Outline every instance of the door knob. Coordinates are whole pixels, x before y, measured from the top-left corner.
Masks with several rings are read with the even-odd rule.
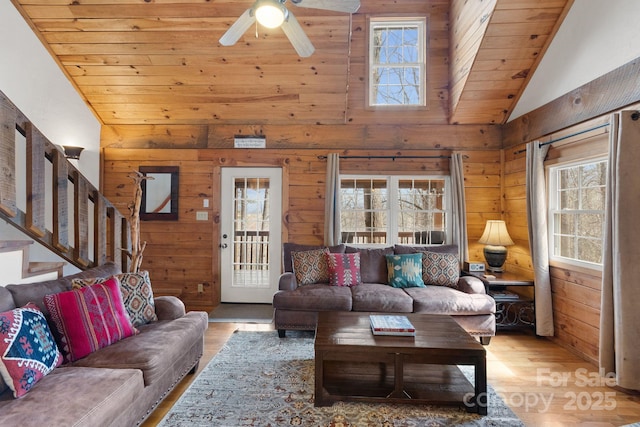
[[[227,248],[229,246],[225,243],[221,244],[218,246],[223,249]]]

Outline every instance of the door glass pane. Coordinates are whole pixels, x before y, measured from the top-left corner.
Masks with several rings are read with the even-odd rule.
[[[234,182],[234,223],[233,246],[233,285],[239,287],[269,287],[269,253],[268,249],[269,239],[269,178],[236,178]]]

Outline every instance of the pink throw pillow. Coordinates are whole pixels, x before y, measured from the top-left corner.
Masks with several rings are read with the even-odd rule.
[[[331,286],[355,286],[361,283],[360,264],[360,254],[356,252],[357,253],[347,253],[343,254],[329,253],[325,254],[329,271],[329,281]]]
[[[45,296],[44,301],[50,313],[59,335],[59,345],[66,361],[71,362],[82,358],[99,349],[110,345],[120,340],[135,334],[138,332],[132,325],[128,314],[124,306],[118,280],[112,277],[103,283],[97,284],[84,288]]]

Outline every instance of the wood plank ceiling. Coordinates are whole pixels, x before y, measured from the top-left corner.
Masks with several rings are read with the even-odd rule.
[[[218,39],[251,4],[253,0],[11,0],[104,125],[145,124],[342,124],[348,122],[350,75],[351,65],[366,60],[365,53],[351,51],[353,19],[348,14],[288,6],[298,19],[317,50],[310,58],[299,58],[280,29],[266,30],[251,28],[234,47],[219,46]],[[547,46],[573,0],[451,0],[449,15],[450,74],[448,122],[462,124],[500,124],[505,122]],[[411,13],[410,0],[363,0],[358,15],[387,15],[391,13]],[[443,1],[423,0],[440,6]]]

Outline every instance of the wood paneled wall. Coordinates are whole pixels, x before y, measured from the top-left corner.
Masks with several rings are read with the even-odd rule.
[[[306,138],[304,132],[281,143],[290,148],[255,150],[223,148],[181,149],[125,149],[103,148],[103,190],[109,199],[124,212],[133,194],[133,182],[126,175],[142,166],[180,166],[179,220],[175,222],[145,221],[141,224],[142,239],[147,241],[142,268],[149,270],[155,292],[160,295],[175,295],[181,298],[189,309],[211,310],[220,300],[219,252],[220,168],[236,166],[281,166],[284,174],[283,240],[309,244],[322,244],[324,232],[324,203],[326,160],[317,157],[338,151],[342,154],[373,156],[390,155],[396,159],[345,159],[341,161],[341,173],[383,173],[408,175],[449,174],[449,162],[445,159],[403,159],[402,155],[449,155],[452,148],[402,150],[335,150],[329,142],[330,148],[294,149],[290,146],[303,145],[299,138]],[[468,156],[464,163],[470,240],[475,241],[480,237],[486,219],[500,214],[500,134],[492,128],[474,128],[478,137],[467,139],[465,150],[459,150]],[[450,137],[443,133],[441,141],[459,145],[451,138],[459,133],[473,130],[449,126]],[[103,142],[107,147],[110,142],[120,144],[115,136],[122,132],[111,129],[103,132]],[[350,129],[336,129],[336,133],[327,134],[327,141],[338,140]],[[196,221],[196,211],[209,211],[209,221]],[[141,142],[132,137],[128,142],[133,146],[144,143],[145,138],[141,136]],[[208,134],[219,136],[221,132],[233,129],[214,129]],[[417,130],[404,128],[396,131],[413,135]],[[197,292],[197,283],[205,283],[203,294]],[[323,126],[318,129],[309,129],[313,134],[326,132]],[[205,198],[211,200],[210,208],[204,208],[202,202]],[[225,135],[224,140],[232,140],[232,135]],[[185,134],[184,140],[192,138]]]
[[[597,365],[598,356],[601,274],[598,270],[583,269],[567,265],[553,264],[550,270],[551,280],[555,335],[552,339],[581,357]],[[509,255],[506,269],[533,276],[527,227],[525,175],[525,153],[520,151],[526,147],[522,144],[504,149],[505,165],[505,217],[510,234],[516,243],[515,247],[509,247]],[[607,155],[608,128],[600,128],[555,143],[551,146],[545,162],[546,166],[598,156]],[[608,118],[604,117],[590,121],[543,138],[539,141],[544,142],[561,138],[596,127],[608,122]]]

